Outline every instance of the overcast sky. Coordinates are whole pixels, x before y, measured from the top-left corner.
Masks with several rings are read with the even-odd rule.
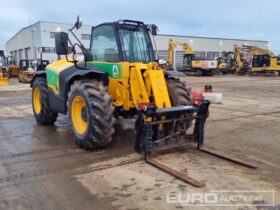
[[[120,19],[131,19],[140,20],[149,23],[155,23],[159,28],[161,34],[169,34],[214,37],[265,40],[269,40],[269,48],[276,53],[280,53],[280,29],[279,25],[280,5],[280,1],[274,0],[251,0],[253,1],[245,0],[114,0],[69,0],[65,1],[53,0],[40,1],[38,0],[1,0],[0,25],[0,49],[3,49],[6,41],[23,27],[40,20],[45,21],[49,21],[71,23],[75,21],[77,15],[79,14],[84,24],[91,25],[95,25],[107,21],[112,21]]]

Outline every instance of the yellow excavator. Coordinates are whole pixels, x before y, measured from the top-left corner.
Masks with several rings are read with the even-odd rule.
[[[249,63],[245,58],[245,53],[250,53],[250,49],[246,48],[247,47],[241,46],[241,47],[235,44],[234,47],[233,51],[234,55],[234,60],[235,58],[234,65],[235,73],[239,75],[244,75],[249,71],[250,67]],[[248,51],[249,49],[249,52]]]
[[[5,56],[4,51],[0,51],[0,86],[4,86],[8,85],[9,81],[9,77],[6,66],[6,60]]]
[[[251,49],[250,50],[253,56],[252,65],[252,67],[249,72],[249,75],[255,75],[259,74],[271,76],[279,76],[280,72],[280,57],[275,55],[274,53],[269,50],[256,47],[257,46],[243,46],[249,49]]]
[[[181,46],[184,52],[183,63],[183,69],[187,74],[191,73],[195,73],[195,75],[200,76],[204,75],[211,76],[217,73],[217,61],[215,60],[201,59],[196,59],[195,57],[195,53],[191,46],[190,46],[186,43],[181,42],[176,40],[170,39],[168,45],[168,54],[167,69],[171,69],[176,70],[176,66],[175,57],[176,57],[175,50],[176,46]]]

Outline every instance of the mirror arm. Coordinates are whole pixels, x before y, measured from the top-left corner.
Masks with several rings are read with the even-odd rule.
[[[77,37],[73,31],[69,29],[69,30],[71,33],[81,46],[83,45],[79,39]]]
[[[78,42],[80,45],[81,46],[79,46],[84,54],[90,54],[90,53],[84,46],[81,42],[77,37],[73,31],[72,30],[74,27],[71,29],[69,29],[69,30],[74,37]],[[71,45],[73,46],[70,40],[69,38],[69,40]],[[85,64],[86,66],[86,61]]]
[[[72,48],[74,47],[74,46],[70,39],[68,37],[68,40]]]
[[[71,28],[67,30],[71,31],[76,27],[76,23],[72,28]]]

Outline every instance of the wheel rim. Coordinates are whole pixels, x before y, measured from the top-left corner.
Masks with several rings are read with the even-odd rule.
[[[35,88],[33,94],[33,103],[34,109],[37,115],[38,114],[41,112],[41,94],[39,88]]]
[[[71,116],[72,124],[75,130],[79,135],[83,135],[86,131],[88,126],[87,119],[86,104],[84,99],[80,96],[76,96],[72,101],[71,112]]]

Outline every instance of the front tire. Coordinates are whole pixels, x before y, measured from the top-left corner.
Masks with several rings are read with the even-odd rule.
[[[167,82],[168,91],[172,106],[178,106],[183,105],[185,106],[190,105],[192,104],[191,89],[192,88],[187,87],[187,86],[186,82],[181,81],[178,79],[168,79]],[[192,119],[190,119],[183,124],[182,127],[187,130],[191,125],[192,123]],[[188,116],[191,117],[191,114]]]
[[[191,89],[187,87],[186,83],[181,81],[177,79],[169,79],[167,80],[167,84],[169,95],[171,100],[172,106],[185,105],[191,105]]]
[[[74,136],[75,141],[81,148],[88,149],[95,149],[103,147],[107,145],[111,141],[111,137],[114,132],[114,127],[115,120],[114,115],[114,108],[112,105],[112,99],[102,81],[93,80],[93,79],[91,80],[79,80],[74,82],[68,95],[68,113],[70,128],[71,131]]]
[[[47,82],[45,78],[37,77],[34,81],[32,87],[32,104],[34,116],[38,124],[42,125],[51,124],[55,122],[58,116],[58,114],[50,109],[48,94],[48,91]]]

